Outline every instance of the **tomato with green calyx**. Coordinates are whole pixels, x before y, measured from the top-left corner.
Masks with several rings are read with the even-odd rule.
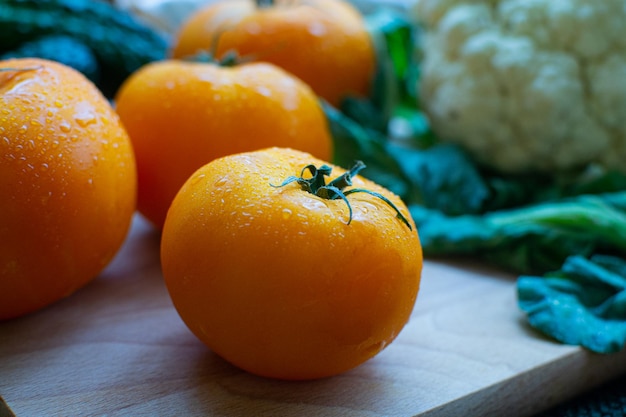
[[[147,65],[131,76],[122,86],[116,98],[116,109],[129,134],[135,150],[138,174],[138,210],[158,228],[162,227],[169,206],[180,187],[195,170],[212,160],[226,155],[274,146],[290,147],[311,153],[320,158],[332,158],[333,144],[326,117],[316,96],[306,84],[274,65],[263,63],[252,63],[230,66],[209,62],[194,62],[167,60]]]
[[[161,249],[162,268],[168,291],[180,316],[193,333],[220,356],[244,370],[262,376],[293,380],[313,379],[335,375],[353,368],[373,357],[393,341],[408,321],[418,293],[422,264],[422,251],[415,225],[405,205],[395,194],[358,175],[362,164],[348,171],[303,152],[282,148],[271,148],[218,158],[195,172],[180,190],[170,207],[162,234]]]

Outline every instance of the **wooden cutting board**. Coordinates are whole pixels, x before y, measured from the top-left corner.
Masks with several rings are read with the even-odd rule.
[[[514,277],[467,265],[427,261],[423,273],[423,283],[412,318],[400,336],[385,351],[358,368],[336,377],[310,382],[284,382],[255,377],[235,369],[208,350],[185,327],[172,306],[160,275],[158,252],[158,234],[138,215],[126,243],[112,264],[96,280],[72,296],[39,313],[0,324],[0,395],[18,417],[55,416],[386,416],[529,416],[626,371],[626,352],[608,356],[594,355],[576,347],[560,345],[542,337],[529,328],[516,305]]]

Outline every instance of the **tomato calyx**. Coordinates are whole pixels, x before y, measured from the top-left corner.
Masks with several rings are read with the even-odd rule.
[[[245,62],[237,53],[237,52],[233,50],[225,53],[222,57],[218,59],[212,52],[204,51],[198,53],[186,59],[188,61],[192,62],[209,64],[213,64],[220,67],[232,67],[236,66]]]
[[[386,197],[379,193],[367,189],[359,188],[354,188],[345,190],[345,188],[352,185],[352,178],[367,166],[361,161],[357,161],[354,166],[343,174],[337,177],[326,184],[326,177],[331,175],[332,167],[324,164],[318,168],[312,164],[305,166],[301,171],[300,176],[291,176],[284,180],[282,184],[278,185],[270,185],[277,188],[285,186],[294,182],[300,185],[301,189],[324,199],[333,200],[342,199],[347,205],[349,212],[349,218],[347,224],[351,223],[353,213],[351,204],[347,198],[348,195],[361,192],[366,193],[382,200],[396,212],[396,217],[402,221],[412,231],[412,227],[407,219],[393,203]],[[306,170],[310,173],[310,177],[305,177]]]
[[[251,61],[251,59],[246,59],[240,56],[236,50],[227,50],[219,59],[216,52],[221,34],[221,32],[212,39],[210,48],[207,50],[202,50],[193,55],[183,58],[187,61],[208,64],[212,64],[221,67],[233,67]]]

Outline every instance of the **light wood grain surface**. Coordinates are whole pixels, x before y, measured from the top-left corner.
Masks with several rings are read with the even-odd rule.
[[[423,285],[411,320],[397,340],[378,356],[358,368],[336,377],[310,382],[284,382],[255,377],[235,369],[208,350],[187,330],[172,306],[163,283],[158,260],[158,234],[138,215],[124,248],[105,272],[89,285],[68,298],[36,314],[0,324],[0,394],[18,417],[27,416],[360,416],[529,416],[625,371],[626,353],[603,357],[544,339],[528,328],[516,305],[513,277],[459,264],[427,262],[423,274]]]

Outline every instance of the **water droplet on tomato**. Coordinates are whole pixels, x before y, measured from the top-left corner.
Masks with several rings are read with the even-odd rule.
[[[257,88],[256,86],[256,91],[260,94],[266,97],[271,97],[272,93],[270,89],[265,86],[258,86]]]
[[[379,210],[378,206],[372,203],[365,201],[360,201],[357,207],[362,213],[367,214],[371,212],[374,213],[378,211]]]
[[[292,213],[293,212],[289,209],[286,208],[282,210],[282,216],[285,220],[291,217]]]
[[[68,123],[64,121],[59,124],[59,129],[63,132],[67,133],[71,131],[71,125]]]
[[[194,175],[191,179],[191,184],[194,185],[195,185],[205,178],[206,175],[204,174],[196,174],[198,175]]]
[[[215,187],[221,187],[228,183],[228,177],[226,176],[222,176],[215,181],[214,184]]]
[[[74,115],[74,118],[77,124],[82,127],[86,127],[96,122],[96,116],[90,111],[83,111],[85,112],[81,112]]]
[[[327,29],[325,25],[323,23],[319,22],[313,22],[308,28],[309,33],[315,36],[319,37],[323,36],[327,33]]]
[[[321,199],[313,198],[308,198],[310,199],[305,199],[302,204],[303,207],[309,210],[323,210],[328,208],[328,207],[325,201]]]

